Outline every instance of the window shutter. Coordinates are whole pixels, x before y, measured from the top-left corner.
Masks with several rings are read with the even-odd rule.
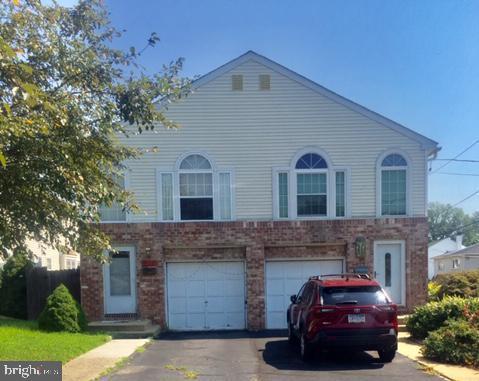
[[[161,221],[170,221],[174,220],[174,211],[173,188],[173,172],[158,172],[158,176],[157,180],[158,184],[158,213]]]
[[[289,172],[286,170],[282,170],[276,169],[273,173],[273,201],[274,205],[273,206],[274,218],[279,219],[285,219],[289,218]]]
[[[232,220],[232,203],[231,180],[231,172],[219,172],[219,211],[220,211],[219,215],[221,220]]]

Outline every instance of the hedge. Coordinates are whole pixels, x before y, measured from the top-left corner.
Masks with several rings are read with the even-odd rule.
[[[471,297],[475,298],[479,297],[479,270],[470,270],[472,271],[467,271],[455,273],[439,274],[433,280],[440,288],[437,294],[437,298],[441,299],[445,296],[458,296],[467,298]]]
[[[433,332],[425,339],[422,351],[424,356],[431,359],[442,362],[479,367],[479,331],[478,327],[473,325],[468,321],[462,319],[456,321],[450,320],[446,322],[444,326]]]
[[[430,302],[423,306],[417,307],[407,321],[407,328],[413,337],[419,339],[423,339],[427,337],[429,333],[438,329],[444,326],[447,320],[455,320],[464,318],[465,311],[468,311],[472,313],[479,311],[479,298],[474,298],[466,299],[458,297],[452,297],[446,296],[443,300]]]

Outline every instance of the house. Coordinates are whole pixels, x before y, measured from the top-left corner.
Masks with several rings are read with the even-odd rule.
[[[376,276],[404,311],[426,301],[428,226],[426,216],[427,190],[427,161],[440,149],[436,142],[355,103],[257,53],[250,51],[194,81],[192,95],[168,106],[167,116],[181,125],[179,129],[167,130],[160,127],[153,133],[134,134],[121,140],[131,147],[159,147],[128,163],[123,185],[134,194],[144,213],[127,215],[119,208],[103,209],[101,229],[112,237],[117,254],[110,253],[111,263],[103,266],[84,257],[81,265],[82,303],[90,320],[133,318],[151,319],[165,329],[189,330],[285,328],[290,295],[298,292],[301,285],[312,275],[346,272],[367,272]]]
[[[38,241],[31,239],[27,239],[27,247],[33,254],[32,260],[35,265],[39,267],[45,267],[49,270],[58,270],[75,269],[80,266],[80,259],[79,254],[72,251],[65,254],[61,252],[49,245],[43,244]],[[0,269],[7,260],[0,258]]]
[[[476,244],[456,251],[450,252],[434,257],[434,264],[435,274],[441,274],[446,273],[459,272],[469,270],[475,270],[479,269],[479,244]]]
[[[431,279],[436,275],[436,268],[434,264],[434,258],[438,256],[443,254],[452,252],[466,248],[467,247],[462,244],[463,240],[463,235],[457,235],[454,240],[450,237],[430,243],[428,249],[428,278]]]

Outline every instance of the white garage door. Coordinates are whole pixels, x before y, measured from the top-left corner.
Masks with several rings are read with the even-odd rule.
[[[303,284],[307,281],[310,276],[325,274],[341,273],[343,266],[343,260],[332,260],[300,261],[292,260],[290,261],[271,261],[266,263],[266,308],[267,316],[266,327],[270,329],[278,329],[287,328],[286,315],[286,311],[290,303],[290,296],[297,293]]]
[[[244,262],[192,262],[190,263],[167,263],[167,282],[168,324],[170,330],[204,330],[227,329],[245,329],[245,285]]]

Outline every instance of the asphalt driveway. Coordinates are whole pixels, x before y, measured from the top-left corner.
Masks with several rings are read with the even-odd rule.
[[[253,334],[245,332],[216,332],[214,333],[170,333],[162,335],[156,340],[142,353],[137,354],[126,366],[104,379],[119,381],[140,380],[144,381],[183,380],[197,376],[197,380],[246,381],[284,381],[288,380],[303,381],[315,380],[330,381],[344,380],[353,381],[369,380],[434,381],[442,379],[420,370],[416,363],[398,354],[391,364],[380,364],[376,352],[364,352],[352,355],[342,354],[318,354],[313,364],[305,364],[300,361],[295,351],[290,348],[285,337],[273,332],[266,334]]]

